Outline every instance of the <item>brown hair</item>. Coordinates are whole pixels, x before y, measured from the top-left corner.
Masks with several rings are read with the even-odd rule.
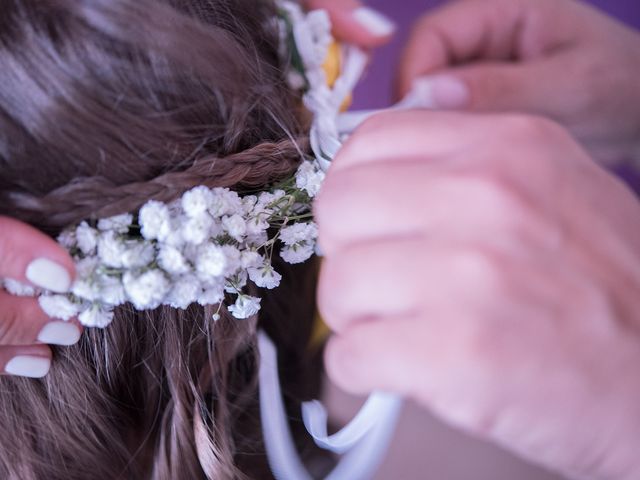
[[[82,220],[135,211],[148,199],[172,200],[194,185],[223,186],[242,191],[264,187],[293,173],[306,143],[298,111],[299,99],[287,88],[279,58],[274,6],[268,1],[244,0],[0,0],[0,214],[24,220],[52,235]],[[277,343],[290,414],[296,418],[300,400],[318,394],[317,364],[306,351],[314,312],[314,267],[278,264],[284,283],[274,292],[261,292],[264,307],[259,319],[237,321],[224,312],[220,321],[212,322],[213,309],[193,306],[185,310],[163,308],[143,313],[121,306],[112,325],[105,330],[86,330],[76,347],[54,349],[54,363],[48,376],[41,380],[4,377],[0,379],[0,477],[10,479],[133,479],[264,478],[267,474],[260,437],[256,379],[257,370],[256,331],[258,321]]]

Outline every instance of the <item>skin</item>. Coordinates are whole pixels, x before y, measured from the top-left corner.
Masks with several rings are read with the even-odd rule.
[[[595,163],[583,149],[558,125],[540,118],[517,115],[475,115],[417,112],[383,114],[367,122],[348,142],[335,159],[315,207],[325,259],[320,279],[319,307],[335,335],[327,345],[326,364],[330,378],[347,391],[361,395],[379,389],[408,395],[453,425],[500,444],[525,457],[577,478],[629,480],[640,477],[637,447],[640,442],[640,379],[634,366],[640,364],[640,205],[631,191]]]
[[[442,102],[439,107],[478,112],[521,112],[541,115],[561,123],[601,162],[640,157],[640,110],[637,106],[640,93],[640,34],[585,4],[571,0],[460,0],[425,15],[416,24],[400,64],[397,84],[401,94],[407,93],[416,79],[423,77],[457,79],[468,89],[467,98],[452,103]]]
[[[7,363],[16,356],[21,355],[51,358],[51,349],[37,340],[38,335],[46,324],[52,321],[41,309],[36,299],[12,296],[0,288],[0,366],[3,372]],[[34,286],[25,276],[28,265],[37,258],[45,258],[65,267],[71,276],[74,271],[73,262],[68,253],[53,240],[30,226],[6,217],[0,217],[0,278],[11,278],[24,284]]]

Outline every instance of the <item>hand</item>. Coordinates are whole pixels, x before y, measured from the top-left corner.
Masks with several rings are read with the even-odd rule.
[[[334,34],[338,39],[358,45],[364,48],[372,48],[381,46],[389,41],[395,30],[395,25],[391,20],[379,12],[368,7],[364,7],[358,0],[307,0],[305,3],[309,9],[324,9],[329,12],[334,28]]]
[[[479,111],[512,111],[533,113],[545,116],[564,124],[601,162],[624,159],[640,159],[640,34],[584,4],[570,0],[461,0],[425,16],[417,23],[401,63],[399,78],[399,88],[405,93],[416,79],[423,77],[422,88],[429,91],[435,107]]]
[[[5,374],[9,374],[32,377],[42,377],[48,372],[51,360],[51,349],[45,344],[70,345],[76,343],[80,336],[80,326],[76,323],[51,320],[40,308],[37,300],[33,298],[13,296],[2,289],[2,279],[12,279],[24,284],[58,292],[67,291],[70,287],[74,269],[72,260],[64,250],[48,237],[29,226],[5,217],[0,217],[0,367]]]
[[[556,124],[532,117],[419,112],[384,114],[370,120],[348,142],[333,163],[316,204],[321,247],[326,256],[320,278],[319,307],[329,326],[337,333],[327,345],[326,362],[329,377],[353,394],[379,389],[411,396],[448,422],[492,440],[524,456],[579,478],[630,480],[640,478],[640,374],[640,203],[626,187],[591,161],[587,154]]]

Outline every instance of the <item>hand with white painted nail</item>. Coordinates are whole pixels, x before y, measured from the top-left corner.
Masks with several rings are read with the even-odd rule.
[[[416,80],[435,108],[481,111],[535,113],[562,123],[601,162],[640,159],[640,41],[640,34],[583,3],[566,0],[460,0],[426,15],[416,25],[401,62],[398,82],[401,94],[407,93]]]
[[[367,48],[372,48],[382,46],[390,40],[396,28],[394,22],[383,14],[369,7],[356,0],[307,0],[305,3],[309,9],[326,9],[331,17],[335,38]]]
[[[327,345],[326,362],[329,378],[348,391],[362,395],[379,389],[412,397],[448,422],[577,479],[632,480],[640,478],[640,374],[640,202],[623,184],[603,169],[558,125],[537,117],[414,111],[382,114],[369,120],[352,136],[334,160],[315,205],[321,248],[325,255],[320,281],[319,308],[335,333]]]
[[[65,251],[53,240],[30,226],[6,217],[0,217],[0,373],[37,378],[47,374],[51,361],[51,351],[48,344],[68,346],[78,342],[82,330],[77,322],[64,322],[51,319],[42,311],[36,299],[26,296],[14,296],[1,287],[12,289],[15,282],[31,287],[44,289],[55,292],[65,292],[70,288],[74,271],[73,261]]]

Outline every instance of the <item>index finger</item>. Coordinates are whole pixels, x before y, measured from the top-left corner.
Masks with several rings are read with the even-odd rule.
[[[307,0],[306,4],[309,9],[324,9],[329,13],[332,22],[334,34],[338,40],[357,45],[364,48],[373,48],[386,44],[391,38],[395,30],[395,23],[382,13],[369,7],[364,6],[358,0]]]
[[[0,217],[0,279],[11,279],[26,284],[54,292],[62,293],[69,290],[74,273],[73,261],[67,252],[51,238],[31,226],[7,217]]]
[[[414,80],[421,76],[439,71],[449,67],[475,61],[510,61],[538,56],[547,49],[565,40],[571,30],[566,24],[568,20],[561,15],[554,14],[552,9],[557,7],[556,2],[539,1],[532,6],[520,0],[462,0],[447,5],[425,15],[416,23],[409,41],[403,53],[398,74],[397,85],[401,96],[409,91]]]

